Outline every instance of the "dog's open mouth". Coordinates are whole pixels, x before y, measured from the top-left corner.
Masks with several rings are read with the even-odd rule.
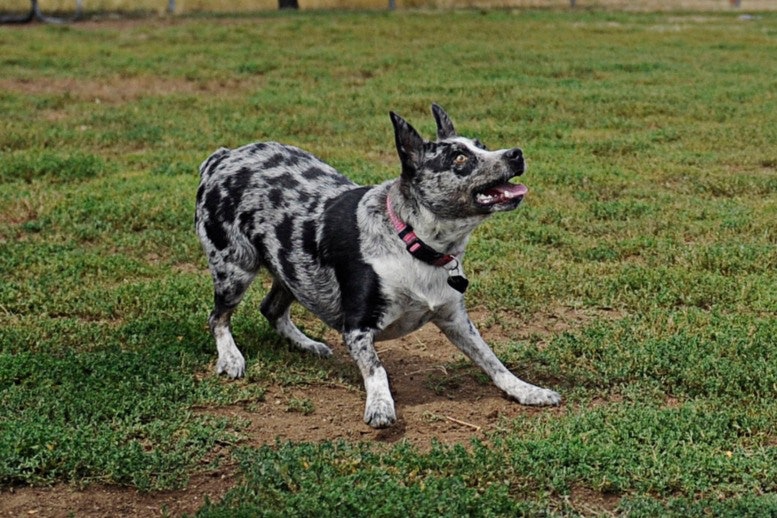
[[[475,194],[475,200],[478,205],[485,207],[493,207],[508,204],[518,204],[528,192],[528,188],[522,184],[516,184],[505,182],[490,186]]]

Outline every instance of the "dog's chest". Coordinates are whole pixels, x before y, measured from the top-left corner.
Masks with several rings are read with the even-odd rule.
[[[444,270],[416,262],[411,257],[411,261],[376,261],[373,266],[381,279],[384,292],[390,302],[383,322],[385,327],[377,336],[378,340],[394,339],[415,331],[431,320],[444,309],[459,302],[459,294],[446,284],[447,274]]]
[[[405,308],[394,321],[377,334],[376,340],[381,341],[399,338],[415,331],[430,321],[434,317],[434,312],[420,307],[414,307],[410,308]]]

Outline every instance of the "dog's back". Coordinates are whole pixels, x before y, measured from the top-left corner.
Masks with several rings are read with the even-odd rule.
[[[233,150],[221,148],[205,160],[200,167],[201,180],[197,195],[195,219],[198,234],[211,263],[229,263],[218,271],[222,278],[213,278],[222,285],[249,283],[260,267],[266,268],[303,302],[306,293],[321,293],[320,287],[334,285],[331,268],[322,268],[317,251],[321,220],[326,207],[334,198],[358,187],[332,167],[302,149],[273,142],[251,144]],[[337,311],[327,300],[317,309],[336,318]]]

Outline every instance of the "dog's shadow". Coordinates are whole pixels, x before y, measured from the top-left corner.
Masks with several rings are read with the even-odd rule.
[[[442,353],[438,355],[414,352],[408,340],[397,340],[377,344],[381,360],[388,374],[391,391],[397,407],[409,407],[454,401],[465,403],[474,403],[486,397],[504,397],[502,393],[485,374],[449,344],[441,344]],[[330,342],[334,351],[333,359],[322,360],[322,364],[329,364],[332,374],[347,380],[349,384],[363,393],[363,382],[356,366],[342,345]]]

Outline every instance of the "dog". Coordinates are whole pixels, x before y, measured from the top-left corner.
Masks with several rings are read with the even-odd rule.
[[[230,332],[230,317],[262,267],[272,276],[272,286],[259,307],[274,329],[297,348],[325,358],[333,354],[327,345],[305,336],[290,320],[290,306],[295,300],[341,334],[350,354],[361,372],[366,392],[364,422],[374,428],[386,428],[397,421],[387,373],[376,352],[374,342],[398,338],[432,322],[509,397],[525,405],[558,405],[562,399],[556,392],[521,381],[504,366],[479,334],[465,310],[464,297],[467,281],[462,271],[463,256],[471,232],[492,214],[517,209],[528,188],[509,180],[524,173],[525,163],[521,148],[490,151],[478,140],[458,136],[447,113],[437,104],[431,106],[437,129],[437,140],[426,141],[400,116],[390,111],[401,168],[400,178],[369,187],[358,186],[329,165],[301,149],[274,142],[258,142],[235,149],[220,148],[200,165],[201,180],[196,197],[195,225],[214,281],[214,308],[208,320],[218,351],[217,372],[232,378],[243,377],[246,363]]]

